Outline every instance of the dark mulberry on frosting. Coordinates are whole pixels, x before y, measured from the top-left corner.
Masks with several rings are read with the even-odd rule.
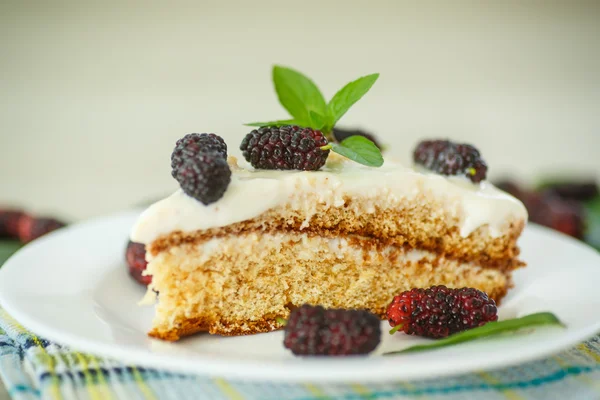
[[[464,175],[474,183],[478,183],[486,179],[487,171],[487,165],[476,148],[468,144],[459,144],[446,140],[427,140],[419,143],[415,149],[413,155],[413,159],[415,163],[425,168],[443,175]]]
[[[206,205],[213,203],[220,199],[226,191],[231,180],[231,170],[225,158],[219,152],[202,152],[193,157],[187,158],[173,170],[173,176],[179,182],[180,186],[185,193]]]
[[[319,169],[325,164],[330,150],[322,150],[321,148],[329,143],[320,131],[309,128],[304,128],[297,126],[284,126],[272,127],[262,127],[247,134],[241,143],[240,148],[245,159],[254,167],[258,169],[287,170],[297,170],[314,171]]]
[[[172,175],[175,177],[175,171],[185,160],[196,157],[200,152],[215,152],[220,155],[225,159],[227,158],[227,145],[221,137],[213,133],[191,133],[178,140],[171,156]]]

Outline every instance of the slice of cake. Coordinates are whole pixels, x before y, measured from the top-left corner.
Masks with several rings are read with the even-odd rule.
[[[245,136],[240,147],[248,164],[240,166],[234,157],[227,158],[227,145],[215,134],[190,134],[178,141],[172,156],[172,174],[182,189],[145,210],[132,230],[131,241],[146,244],[147,273],[153,277],[146,297],[157,298],[156,312],[150,336],[172,341],[201,330],[223,335],[240,335],[276,330],[293,309],[304,304],[320,305],[327,308],[366,309],[382,317],[394,296],[402,291],[436,285],[477,288],[499,302],[511,286],[511,272],[524,264],[518,258],[517,240],[528,218],[523,204],[485,181],[487,167],[475,147],[439,140],[422,142],[414,152],[415,167],[383,159],[378,147],[362,133],[354,134],[338,142],[332,128],[337,121],[374,83],[379,74],[367,75],[343,87],[327,105],[313,82],[294,70],[275,67],[274,80],[281,101],[295,119],[269,123]]]
[[[366,308],[381,316],[395,294],[412,288],[443,284],[449,287],[472,287],[480,289],[499,302],[511,285],[511,272],[519,266],[517,241],[527,218],[523,204],[485,181],[475,184],[461,177],[448,177],[416,170],[388,161],[380,168],[366,167],[332,154],[320,171],[264,171],[239,168],[233,156],[229,160],[232,171],[231,181],[222,198],[206,206],[181,190],[145,210],[133,230],[132,240],[146,244],[152,284],[148,293],[159,292],[152,336],[172,341],[201,330],[226,336],[262,332],[280,328],[277,317],[286,318],[291,309],[306,303],[338,308]]]

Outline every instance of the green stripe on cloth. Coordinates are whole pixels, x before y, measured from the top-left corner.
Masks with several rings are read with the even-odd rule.
[[[407,381],[383,384],[312,384],[254,383],[187,375],[122,364],[117,361],[80,353],[38,337],[25,329],[0,308],[0,376],[14,400],[53,399],[151,399],[184,400],[188,399],[235,400],[304,400],[327,399],[335,400],[420,399],[431,398],[449,400],[469,398],[480,399],[537,399],[570,398],[592,399],[600,397],[600,336],[547,359],[495,371],[488,371],[442,379]]]

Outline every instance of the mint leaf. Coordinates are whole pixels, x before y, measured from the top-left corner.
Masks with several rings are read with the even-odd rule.
[[[455,334],[442,339],[436,340],[429,343],[411,346],[402,350],[384,353],[384,356],[410,352],[426,351],[437,348],[445,347],[481,338],[519,330],[525,328],[536,326],[547,325],[564,326],[558,318],[553,314],[549,312],[542,312],[533,314],[518,318],[501,321],[490,322],[482,326]]]
[[[298,125],[298,123],[293,119],[290,119],[286,120],[278,120],[266,122],[255,122],[243,124],[246,126],[262,127],[263,126],[273,126],[294,125]]]
[[[327,108],[325,100],[321,92],[312,80],[299,72],[289,68],[275,65],[272,74],[275,89],[281,104],[298,122],[304,125],[309,125],[310,121],[310,110],[314,111],[324,116],[327,115]]]
[[[378,78],[380,74],[376,73],[375,74],[367,75],[347,84],[336,93],[327,106],[330,118],[331,118],[331,127],[347,112],[349,108],[359,100],[367,93]]]
[[[371,141],[362,136],[352,136],[342,141],[340,144],[335,143],[331,143],[328,145],[333,151],[361,164],[368,166],[379,167],[383,164],[383,157],[378,147]]]
[[[316,112],[311,110],[310,112],[309,110],[309,117],[311,121],[310,127],[317,130],[321,130],[326,124],[326,117]]]

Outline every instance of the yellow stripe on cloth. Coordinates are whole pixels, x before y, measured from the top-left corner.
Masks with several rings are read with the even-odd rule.
[[[217,387],[221,390],[222,393],[226,395],[229,399],[234,400],[244,400],[243,396],[232,386],[229,383],[223,379],[214,379],[213,381]]]
[[[591,350],[583,343],[576,346],[577,349],[583,352],[587,355],[593,359],[598,363],[600,363],[600,355],[596,353]]]
[[[6,321],[9,321],[11,328],[16,330],[18,333],[26,335],[30,337],[40,350],[40,356],[43,360],[45,365],[46,366],[51,377],[51,382],[50,395],[55,399],[61,399],[62,397],[60,389],[60,380],[56,374],[55,367],[55,362],[53,358],[46,350],[37,336],[32,334],[8,314],[4,309],[0,308],[0,318]]]
[[[89,370],[88,362],[83,354],[78,352],[72,352],[76,359],[80,363],[85,382],[85,386],[89,393],[92,400],[101,400],[104,398],[100,395],[99,391],[94,382],[94,380]]]
[[[104,375],[98,358],[90,354],[90,359],[94,366],[97,370],[97,381],[101,384],[97,386],[102,394],[102,399],[114,399],[114,396]]]
[[[303,386],[313,395],[317,397],[317,398],[321,400],[325,400],[330,399],[330,397],[326,395],[326,393],[318,387],[312,384],[304,384]]]
[[[371,399],[375,398],[375,396],[370,389],[360,384],[352,384],[351,383],[350,388],[363,399]]]
[[[524,398],[517,393],[510,389],[504,388],[500,389],[501,392],[507,399],[512,400],[523,400]],[[496,385],[500,384],[501,382],[488,373],[484,372],[477,373],[485,382],[489,384]]]
[[[147,385],[144,380],[139,370],[135,366],[131,366],[132,375],[140,390],[146,399],[155,400],[157,399],[151,389]]]
[[[402,381],[396,383],[397,385],[406,390],[412,392],[416,392],[417,390],[418,389],[416,385],[409,383],[411,382]],[[429,397],[424,394],[416,394],[418,395],[413,395],[415,396],[422,400],[425,400],[429,398]]]
[[[51,355],[49,354],[41,343],[38,337],[30,333],[32,339],[34,342],[40,349],[44,358],[48,361],[46,365],[49,371],[52,378],[51,396],[56,399],[62,399],[60,388],[60,380],[56,374],[55,367],[55,362]],[[22,331],[20,332],[30,334],[26,329],[20,325],[16,325]]]

